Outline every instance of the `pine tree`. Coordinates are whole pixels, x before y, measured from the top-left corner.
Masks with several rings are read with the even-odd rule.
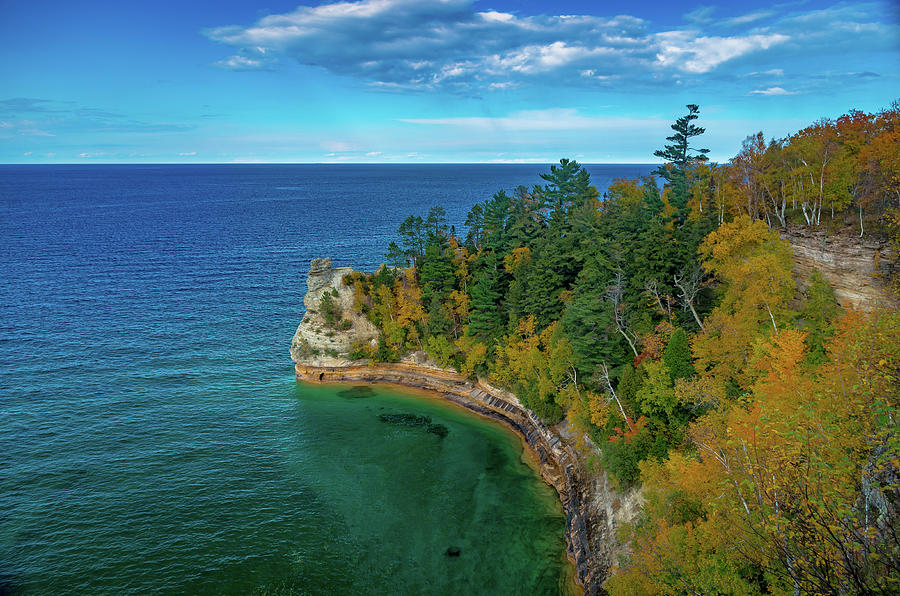
[[[423,290],[423,298],[426,303],[430,302],[432,294],[437,295],[440,300],[445,300],[454,286],[456,280],[452,260],[446,238],[435,236],[430,238],[418,269],[419,280]]]
[[[498,307],[501,296],[498,286],[497,279],[499,275],[496,256],[489,252],[486,258],[485,267],[478,276],[476,281],[471,290],[471,307],[469,322],[468,334],[490,343],[489,340],[499,335],[503,326]]]
[[[668,370],[673,382],[677,379],[684,378],[689,378],[696,373],[690,358],[690,348],[686,333],[679,327],[672,335],[666,348],[663,354],[663,360]]]
[[[696,104],[687,104],[688,114],[677,119],[675,124],[671,125],[674,134],[666,138],[672,144],[665,145],[663,149],[654,151],[654,156],[664,159],[667,163],[653,172],[664,178],[671,186],[673,204],[683,215],[687,205],[690,167],[693,163],[706,161],[709,149],[698,149],[691,147],[690,142],[691,138],[705,133],[705,128],[697,126],[691,123],[698,118],[699,108]]]

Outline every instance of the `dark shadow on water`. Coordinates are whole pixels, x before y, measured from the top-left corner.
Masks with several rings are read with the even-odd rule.
[[[350,399],[372,398],[375,394],[374,390],[369,386],[365,385],[355,386],[348,389],[338,391],[339,396]]]
[[[22,593],[14,582],[12,578],[6,575],[0,575],[0,596],[17,596]]]
[[[503,452],[497,445],[490,443],[487,447],[487,451],[485,459],[485,471],[492,473],[498,473],[507,466],[508,460],[506,456]]]
[[[434,434],[442,438],[446,437],[449,432],[448,428],[441,424],[433,423],[431,417],[419,415],[401,413],[399,414],[383,414],[379,415],[379,419],[383,422],[401,426],[414,427],[420,427],[425,428],[426,432]]]

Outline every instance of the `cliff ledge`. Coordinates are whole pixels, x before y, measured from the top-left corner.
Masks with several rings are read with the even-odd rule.
[[[792,245],[794,256],[794,273],[801,289],[805,289],[814,269],[818,269],[834,289],[835,296],[842,307],[866,311],[871,311],[879,307],[898,308],[897,300],[885,289],[885,280],[890,275],[891,252],[886,241],[870,238],[863,238],[845,233],[829,236],[823,231],[797,227],[781,231],[781,237]]]

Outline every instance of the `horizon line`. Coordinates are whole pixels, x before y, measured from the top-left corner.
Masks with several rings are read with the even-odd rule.
[[[86,162],[8,162],[0,163],[0,167],[5,166],[76,166],[141,165],[147,166],[160,165],[178,165],[182,166],[203,165],[314,165],[463,165],[557,165],[560,160],[546,162],[530,161],[508,161],[500,162],[492,161],[452,162],[352,162],[348,161],[306,162],[272,162],[264,161],[256,162],[252,161],[242,162],[104,162],[100,161]],[[575,159],[569,159],[583,165],[662,165],[666,162],[611,162],[582,161]]]

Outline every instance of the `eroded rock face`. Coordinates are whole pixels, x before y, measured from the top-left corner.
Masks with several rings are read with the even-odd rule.
[[[345,275],[352,273],[352,269],[348,267],[332,267],[332,259],[312,259],[307,281],[307,292],[304,298],[305,314],[292,340],[290,352],[292,360],[318,366],[336,366],[349,363],[347,356],[355,343],[377,341],[378,332],[376,327],[363,315],[353,309],[353,286],[345,286],[342,281]],[[341,320],[349,322],[342,326],[338,320],[331,327],[326,322],[322,309],[323,296],[327,291],[341,316]]]
[[[890,273],[891,253],[886,242],[847,235],[826,236],[823,231],[800,228],[781,231],[781,236],[792,245],[794,253],[794,272],[801,289],[805,289],[814,269],[819,270],[828,282],[833,286],[837,300],[844,307],[867,311],[880,307],[898,307],[897,301],[886,291],[884,281]]]

